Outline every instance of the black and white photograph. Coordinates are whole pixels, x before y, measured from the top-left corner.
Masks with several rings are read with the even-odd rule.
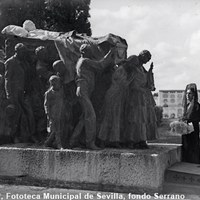
[[[199,126],[200,118],[200,0],[194,0],[7,0],[0,0],[0,200],[141,200],[200,200],[200,130]]]

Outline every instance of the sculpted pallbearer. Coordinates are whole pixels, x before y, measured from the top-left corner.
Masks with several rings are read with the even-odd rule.
[[[11,134],[14,142],[30,142],[33,135],[35,131],[35,129],[32,110],[28,99],[26,93],[29,88],[29,81],[30,66],[27,59],[27,50],[26,46],[20,43],[15,46],[15,54],[11,57],[5,62],[5,84],[6,96],[11,109],[14,116],[12,117],[14,118],[11,129]]]
[[[80,48],[81,56],[78,61],[76,66],[77,78],[77,85],[76,96],[77,94],[82,109],[83,115],[78,124],[76,127],[71,139],[71,147],[75,146],[83,128],[85,128],[86,138],[86,148],[93,149],[100,149],[95,145],[96,135],[96,115],[90,98],[95,86],[95,75],[97,71],[102,70],[106,67],[110,65],[113,65],[112,55],[112,51],[109,51],[102,60],[98,61],[92,60],[91,57],[92,53],[91,50],[91,46],[88,44],[83,44]]]

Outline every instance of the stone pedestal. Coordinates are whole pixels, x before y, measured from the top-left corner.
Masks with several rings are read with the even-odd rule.
[[[0,177],[10,177],[10,179],[14,178],[24,184],[48,185],[55,187],[64,187],[77,189],[98,190],[114,192],[129,192],[142,193],[146,192],[150,193],[162,191],[165,170],[173,164],[181,161],[181,151],[180,146],[157,144],[150,144],[150,149],[146,150],[114,149],[106,149],[97,151],[81,150],[58,150],[31,148],[9,147],[0,147]]]

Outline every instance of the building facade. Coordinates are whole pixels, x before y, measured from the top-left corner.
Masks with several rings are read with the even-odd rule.
[[[158,93],[158,97],[157,104],[158,106],[162,106],[163,108],[163,118],[179,118],[183,116],[183,109],[182,102],[184,94],[184,90],[160,90]],[[200,96],[200,91],[198,91],[198,96]]]

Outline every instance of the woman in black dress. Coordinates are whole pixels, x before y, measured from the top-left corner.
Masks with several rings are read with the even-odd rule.
[[[200,112],[200,105],[198,102],[198,94],[197,87],[195,83],[191,83],[186,86],[185,92],[183,100],[184,112],[183,117],[183,121],[185,121],[188,123],[192,123],[194,130],[194,131],[187,135],[183,135],[182,138],[182,159],[184,162],[199,163],[200,163],[200,158],[199,143],[200,145],[199,136],[199,132]]]

